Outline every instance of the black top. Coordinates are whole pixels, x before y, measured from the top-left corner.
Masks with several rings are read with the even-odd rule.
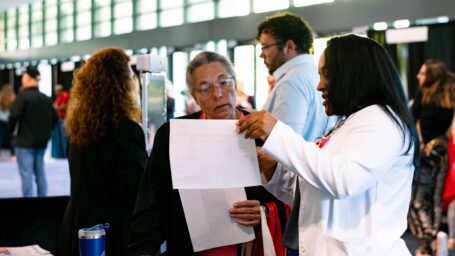
[[[101,142],[87,146],[80,146],[69,143],[68,157],[71,180],[71,197],[64,218],[60,235],[59,252],[61,256],[79,255],[78,244],[78,229],[87,228],[102,223],[109,223],[110,227],[107,231],[106,255],[128,255],[127,246],[128,232],[140,179],[146,166],[147,157],[144,134],[141,127],[136,123],[128,119],[123,119],[114,127],[110,128]]]
[[[412,112],[415,120],[420,120],[421,133],[425,144],[437,137],[446,133],[452,121],[454,112],[454,108],[443,108],[439,106],[432,102],[426,104],[422,104],[422,93],[419,89],[414,99],[414,102],[412,106]]]
[[[29,87],[31,88],[26,88],[18,94],[14,103],[9,120],[9,126],[12,133],[17,129],[16,124],[18,127],[16,141],[16,146],[24,148],[45,148],[51,135],[51,131],[58,119],[52,104],[52,100],[47,96],[39,91],[38,87]]]
[[[159,250],[162,243],[167,240],[167,251],[166,255],[184,256],[199,255],[194,253],[181,201],[178,190],[174,189],[173,190],[169,157],[169,138],[170,128],[169,121],[160,127],[156,134],[152,151],[139,190],[135,209],[132,222],[132,227],[129,246],[131,250],[138,254],[148,254],[155,255]],[[261,203],[275,201],[281,210],[280,221],[285,217],[284,208],[284,204],[267,191],[261,186],[244,188],[248,199],[255,199],[260,201]],[[179,118],[184,119],[198,119],[202,112],[198,112]]]

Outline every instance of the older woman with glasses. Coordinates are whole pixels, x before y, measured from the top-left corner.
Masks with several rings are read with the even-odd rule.
[[[161,243],[167,240],[167,255],[237,255],[239,249],[237,245],[231,245],[200,252],[194,252],[189,234],[180,196],[178,190],[172,188],[171,171],[169,156],[169,140],[170,126],[168,121],[157,132],[153,147],[145,173],[139,190],[130,238],[130,249],[142,255],[154,255],[159,252]],[[203,110],[183,117],[181,119],[238,119],[249,113],[235,107],[236,99],[236,87],[234,70],[229,60],[215,52],[201,52],[188,64],[186,79],[189,91]],[[248,200],[238,202],[226,213],[236,220],[238,224],[246,226],[257,226],[260,222],[260,202],[279,201],[262,187],[245,188]]]

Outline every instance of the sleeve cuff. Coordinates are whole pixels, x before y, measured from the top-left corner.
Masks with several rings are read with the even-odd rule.
[[[272,152],[273,152],[274,145],[275,145],[281,140],[281,136],[280,135],[287,127],[285,124],[278,120],[268,137],[264,143],[263,148],[262,146],[262,151],[269,154]]]

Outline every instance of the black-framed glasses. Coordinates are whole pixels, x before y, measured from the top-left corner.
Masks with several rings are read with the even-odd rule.
[[[199,94],[203,96],[207,96],[211,93],[213,88],[216,87],[220,88],[224,91],[228,91],[232,90],[234,83],[234,78],[231,76],[227,76],[225,77],[219,78],[218,80],[212,83],[208,83],[208,82],[203,83],[197,88],[195,88],[195,91]]]
[[[280,45],[280,43],[274,43],[272,44],[266,44],[262,45],[261,50],[261,51],[265,51],[264,50],[269,48],[273,46]]]

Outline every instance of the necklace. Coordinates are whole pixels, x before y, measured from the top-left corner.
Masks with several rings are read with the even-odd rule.
[[[343,125],[346,120],[346,118],[342,117],[340,117],[333,128],[330,130],[324,135],[316,140],[316,145],[320,148],[324,147],[326,145],[330,138],[333,133]]]

